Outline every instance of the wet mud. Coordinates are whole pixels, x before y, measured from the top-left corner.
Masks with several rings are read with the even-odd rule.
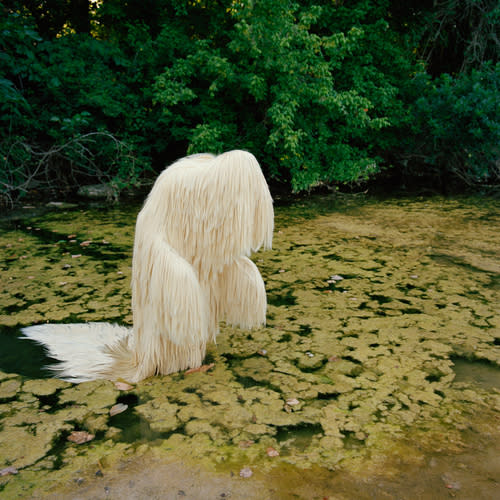
[[[51,363],[41,348],[19,337],[19,327],[42,322],[112,321],[130,325],[130,272],[135,217],[140,207],[86,210],[76,209],[10,218],[0,223],[0,496],[7,498],[184,498],[495,498],[500,479],[500,300],[500,207],[498,201],[473,198],[386,199],[318,197],[276,207],[276,227],[273,249],[253,256],[264,277],[269,300],[267,327],[246,332],[223,325],[216,345],[210,346],[205,363],[213,366],[205,371],[150,378],[127,389],[104,380],[75,385],[52,378],[44,366]],[[90,438],[80,444],[70,440],[76,431]],[[126,410],[111,417],[109,410],[119,404]]]

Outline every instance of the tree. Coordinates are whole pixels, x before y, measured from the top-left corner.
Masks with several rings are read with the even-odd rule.
[[[156,79],[154,89],[155,102],[163,109],[163,123],[177,141],[188,141],[188,152],[210,150],[216,152],[235,147],[247,148],[263,155],[269,176],[291,182],[293,190],[302,190],[324,182],[352,182],[372,176],[379,168],[383,137],[380,130],[398,123],[402,104],[398,97],[398,80],[407,77],[411,69],[407,51],[396,48],[397,37],[383,17],[383,6],[374,13],[372,2],[360,0],[347,8],[330,3],[303,5],[275,0],[228,2],[227,12],[231,22],[220,23],[221,8],[210,10],[210,3],[206,2],[207,25],[219,27],[192,42]]]

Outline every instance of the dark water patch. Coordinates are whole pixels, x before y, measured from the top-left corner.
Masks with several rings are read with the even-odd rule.
[[[339,285],[335,283],[328,283],[326,286],[324,285],[314,287],[314,289],[320,292],[324,292],[328,291],[342,293],[349,291],[349,289],[345,287]]]
[[[343,334],[342,333],[342,338],[352,337],[353,338],[359,338],[359,333],[355,332],[347,332]]]
[[[348,259],[342,256],[335,253],[331,253],[321,256],[325,259],[336,261],[341,261],[352,262],[352,259]]]
[[[342,393],[334,392],[323,393],[319,392],[317,398],[319,400],[328,400],[326,401],[338,400],[338,399],[341,394]]]
[[[312,332],[312,327],[309,325],[301,324],[300,323],[298,332],[297,332],[299,336],[309,336]]]
[[[235,380],[244,388],[250,388],[258,386],[262,386],[264,385],[260,382],[251,377],[245,376],[235,376]]]
[[[244,388],[263,387],[279,394],[281,393],[281,389],[279,387],[275,386],[266,380],[258,380],[250,376],[239,375],[235,373],[233,373],[235,379],[237,383],[238,383]]]
[[[350,450],[360,448],[365,446],[365,439],[362,439],[358,438],[354,432],[350,431],[343,430],[341,433],[345,436],[342,440],[344,445],[344,448]]]
[[[441,372],[437,371],[436,371],[429,373],[424,379],[431,383],[435,382],[439,382],[445,374]]]
[[[208,365],[216,362],[216,358],[213,352],[207,352],[205,356],[202,364],[204,365]]]
[[[470,383],[487,390],[496,389],[500,390],[500,367],[490,362],[477,360],[472,360],[461,357],[452,358],[453,364],[452,368],[455,374],[454,382],[458,383],[462,382],[466,383]]]
[[[231,368],[236,364],[241,361],[255,356],[262,356],[257,352],[246,352],[244,353],[236,351],[231,351],[233,352],[228,352],[220,353],[221,358],[226,361],[230,368]],[[208,363],[203,363],[206,364]]]
[[[51,394],[45,395],[35,395],[39,401],[39,408],[44,410],[43,411],[49,414],[54,413],[59,410],[65,407],[73,405],[73,402],[68,402],[64,404],[59,404],[59,394],[61,390],[60,389]]]
[[[22,301],[21,303],[15,304],[10,305],[3,308],[3,311],[8,314],[13,314],[17,312],[21,311],[35,304],[39,304],[43,303],[47,301],[47,299],[42,297],[35,300],[24,300],[24,294],[15,294],[14,297],[15,297]]]
[[[385,304],[393,301],[394,300],[390,297],[384,295],[376,294],[372,294],[368,296],[373,300],[376,301],[380,304]]]
[[[22,336],[18,328],[0,326],[0,370],[6,373],[15,373],[30,378],[53,378],[53,373],[46,366],[56,363],[56,360],[47,356],[45,348],[37,343]]]
[[[317,255],[318,251],[314,248],[312,248],[310,244],[293,244],[288,247],[287,251],[292,252],[299,252],[303,254]]]
[[[362,373],[363,369],[361,366],[354,366],[349,372],[345,373],[345,376],[352,378],[356,378]]]
[[[294,365],[304,373],[312,373],[317,371],[323,367],[328,361],[327,357],[320,355],[314,355],[313,356],[311,352],[310,355],[306,354],[305,357],[294,360]]]
[[[314,437],[323,435],[323,429],[320,424],[305,424],[278,427],[276,435],[276,438],[280,446],[280,454],[286,456],[293,452],[306,450],[311,444]]]
[[[269,293],[267,298],[268,304],[278,307],[285,306],[289,306],[296,305],[297,301],[296,297],[291,290],[288,290],[284,293],[279,294],[275,293]]]
[[[447,266],[458,266],[467,270],[468,271],[489,274],[491,273],[488,270],[480,268],[471,264],[463,258],[457,256],[453,256],[446,254],[433,253],[428,255],[433,261],[439,264]]]
[[[47,453],[44,458],[49,457],[54,457],[52,464],[52,470],[60,470],[64,466],[64,462],[63,458],[65,450],[69,444],[67,437],[70,435],[70,431],[63,431],[55,438],[50,449]],[[77,424],[74,430],[81,430]]]
[[[421,309],[415,308],[406,308],[401,311],[404,314],[414,315],[415,314],[423,314],[423,312]]]
[[[174,431],[166,432],[156,431],[152,429],[148,420],[141,415],[134,411],[134,407],[139,403],[143,403],[135,393],[128,393],[117,397],[117,403],[125,404],[129,406],[125,411],[109,418],[109,425],[117,428],[121,431],[117,436],[113,438],[114,441],[137,444],[154,441],[158,439],[167,439]],[[175,433],[180,431],[176,428]]]
[[[81,244],[84,240],[78,241],[73,241],[68,239],[67,235],[41,228],[29,229],[31,226],[24,226],[20,225],[17,229],[22,231],[29,235],[38,239],[44,246],[51,245],[37,252],[36,255],[40,255],[53,253],[54,250],[62,252],[68,252],[72,254],[83,254],[91,257],[99,261],[115,261],[127,259],[131,258],[132,241],[128,252],[124,247],[113,244],[109,242],[105,243],[98,241],[93,241],[86,246],[82,247]],[[55,243],[58,247],[53,247]]]

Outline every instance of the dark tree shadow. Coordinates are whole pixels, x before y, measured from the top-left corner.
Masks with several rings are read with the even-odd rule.
[[[0,370],[6,373],[15,373],[30,378],[50,378],[54,375],[46,367],[55,363],[55,360],[47,356],[44,348],[33,341],[22,337],[19,328],[0,326]]]

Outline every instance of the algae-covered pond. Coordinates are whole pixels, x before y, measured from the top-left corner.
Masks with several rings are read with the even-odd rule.
[[[5,498],[235,498],[494,498],[500,482],[500,206],[498,201],[475,198],[374,199],[365,197],[318,197],[277,206],[273,250],[253,255],[266,283],[269,307],[267,327],[250,331],[222,326],[216,345],[210,347],[205,363],[214,365],[208,371],[151,378],[126,389],[106,380],[75,385],[52,378],[43,366],[50,363],[39,346],[19,338],[19,328],[33,323],[103,321],[131,324],[130,279],[134,225],[139,206],[95,209],[76,208],[36,213],[27,208],[0,221],[0,497]],[[79,444],[70,440],[79,431],[90,440]],[[120,403],[128,409],[110,417],[110,409]]]

